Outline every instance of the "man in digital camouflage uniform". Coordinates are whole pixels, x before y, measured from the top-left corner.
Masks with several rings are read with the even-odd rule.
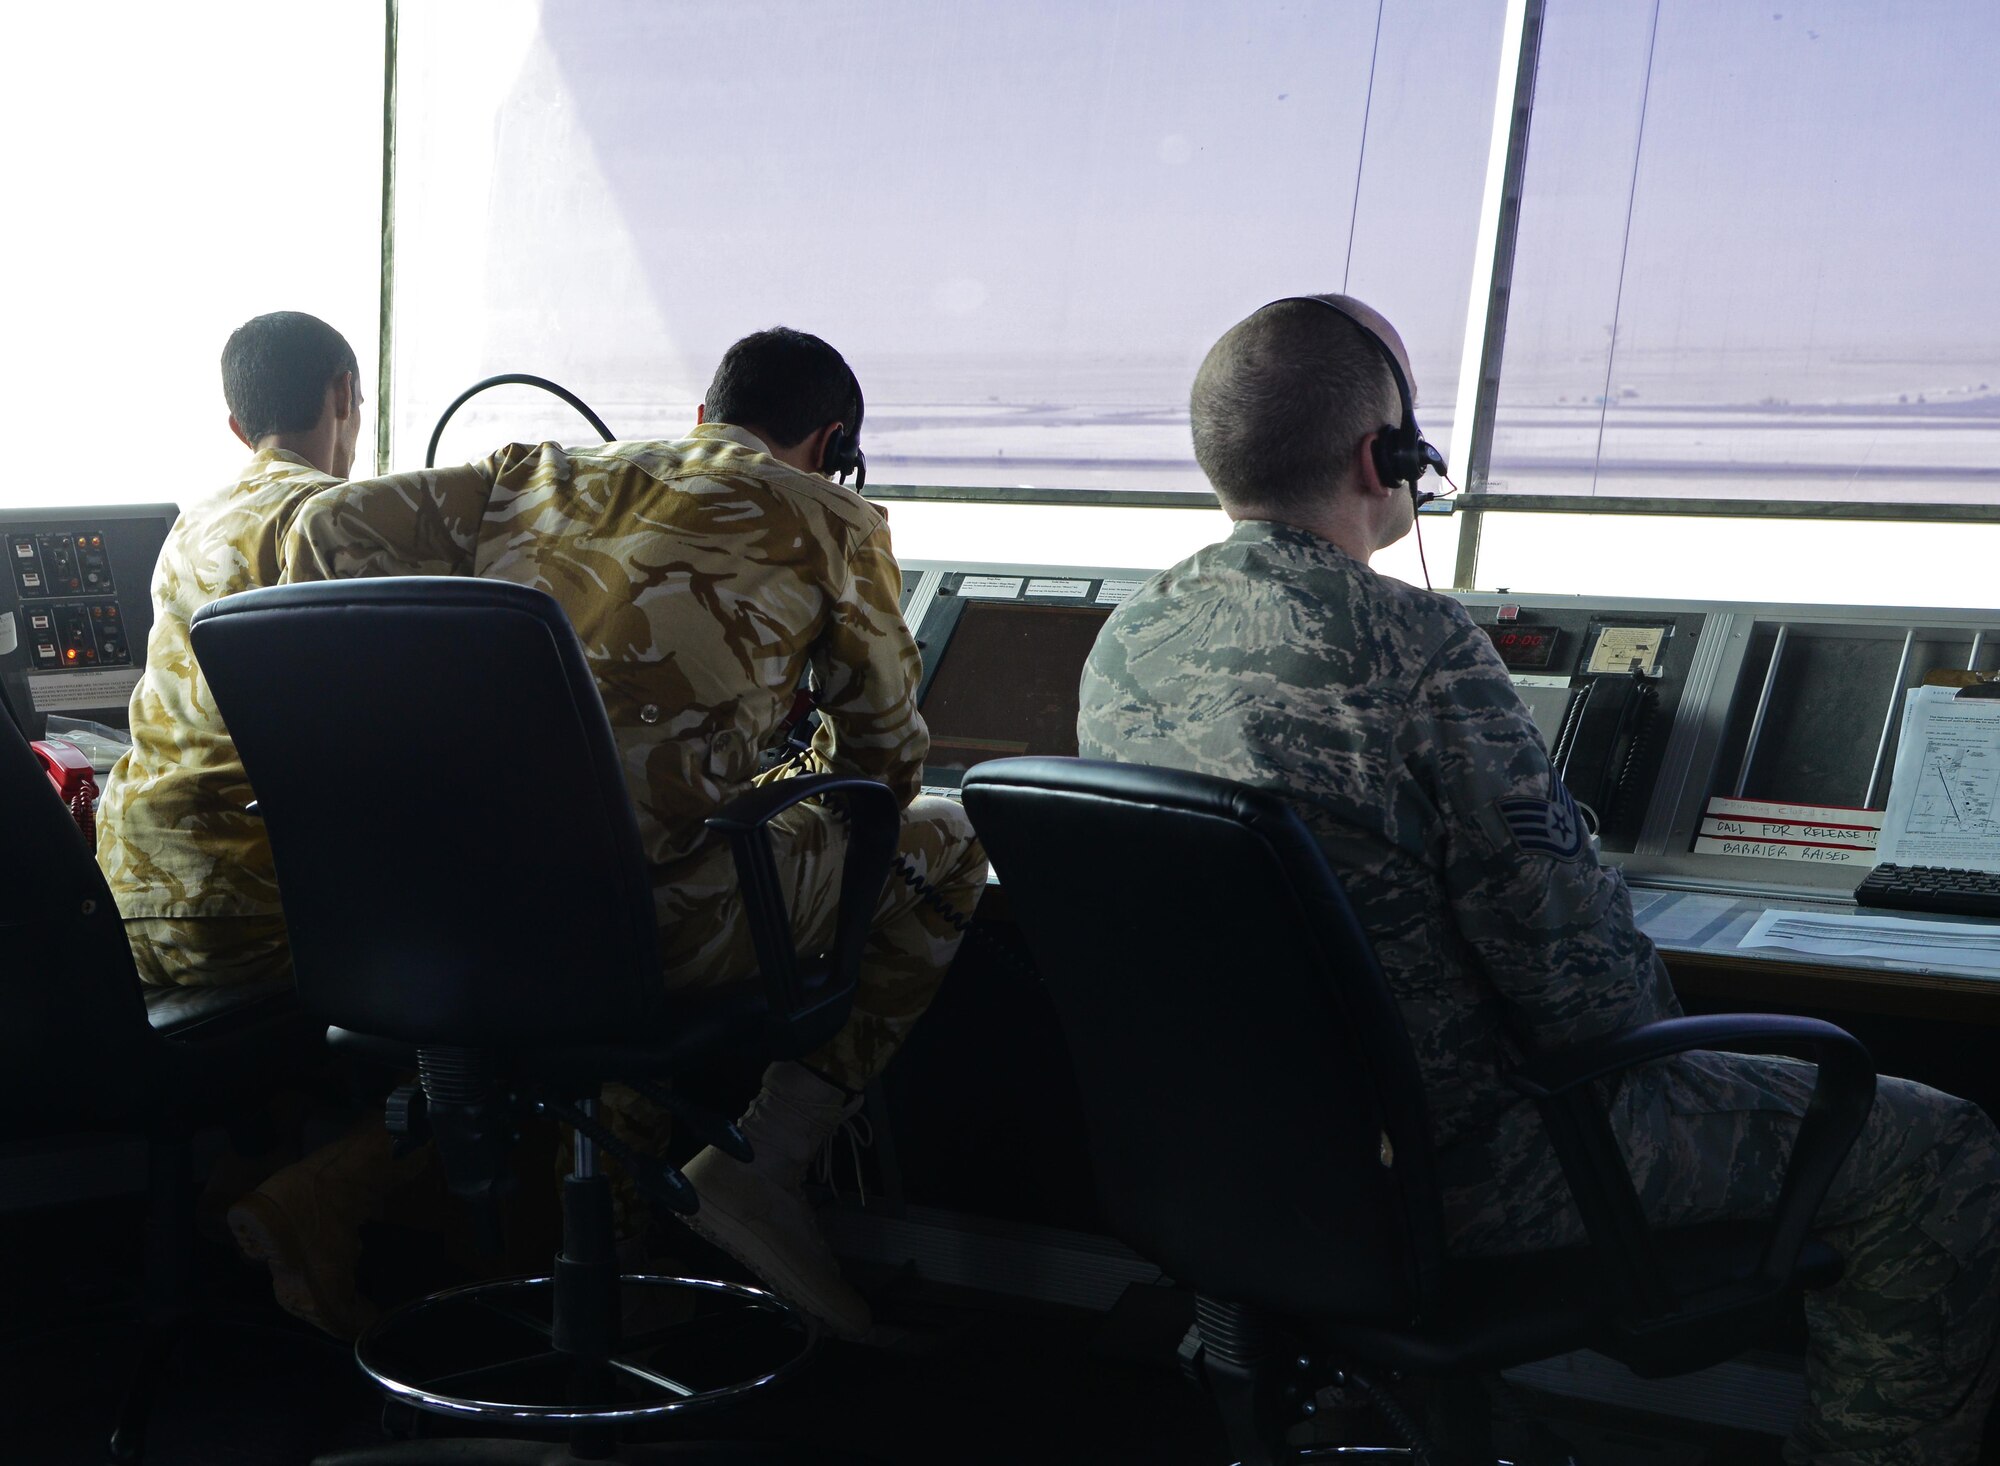
[[[183,510],[161,550],[152,586],[154,617],[144,669],[129,706],[133,745],[111,772],[97,813],[98,857],[123,918],[141,975],[152,984],[233,984],[288,977],[290,962],[271,852],[259,820],[244,811],[252,793],[188,641],[189,619],[202,604],[232,593],[278,582],[282,539],[302,502],[347,477],[355,453],[362,402],[355,355],[341,334],[319,319],[297,311],[259,315],[231,334],[221,359],[230,428],[254,454],[232,486]]]
[[[654,876],[666,982],[674,986],[722,983],[756,970],[731,857],[701,822],[758,780],[760,753],[781,733],[802,675],[811,668],[821,722],[810,751],[765,778],[828,771],[881,779],[904,801],[901,856],[957,912],[970,914],[985,879],[985,858],[959,805],[916,795],[929,735],[915,707],[921,664],[899,608],[901,582],[882,511],[818,471],[836,433],[859,433],[860,387],[840,355],[819,338],[779,328],[743,339],[725,354],[688,438],[577,449],[511,444],[478,465],[337,486],[311,501],[294,521],[287,552],[288,580],[399,574],[474,574],[544,588],[562,605],[579,635],[620,747]],[[773,1064],[742,1123],[757,1153],[748,1166],[706,1149],[685,1168],[702,1201],[690,1224],[832,1330],[852,1337],[869,1327],[868,1305],[844,1280],[800,1190],[806,1168],[928,1006],[962,938],[958,928],[893,879],[882,896],[847,1027],[805,1062]],[[777,817],[771,835],[796,938],[808,947],[831,939],[846,835],[831,811],[806,804]]]
[[[1371,443],[1401,412],[1385,360],[1349,319],[1313,302],[1275,302],[1237,325],[1207,354],[1191,394],[1194,452],[1235,526],[1231,535],[1152,579],[1106,623],[1082,679],[1079,736],[1083,754],[1220,775],[1287,794],[1341,876],[1403,1010],[1426,1084],[1451,1248],[1462,1255],[1500,1254],[1579,1243],[1582,1227],[1533,1107],[1502,1080],[1519,1058],[1679,1013],[1676,997],[1652,944],[1634,926],[1627,889],[1576,830],[1576,812],[1488,637],[1455,601],[1370,572],[1368,558],[1412,528],[1415,486],[1382,480]],[[1871,1116],[1819,1216],[1820,1231],[1847,1261],[1842,1282],[1808,1297],[1810,1405],[1786,1447],[1787,1460],[1848,1463],[1971,1463],[1994,1387],[2000,1159],[1994,1127],[1978,1107],[1912,1082],[1883,1078]],[[1814,1072],[1783,1060],[1699,1052],[1646,1068],[1619,1083],[1610,1111],[1649,1217],[1668,1227],[1769,1212]],[[1389,323],[1357,302],[1329,297],[1364,322],[1408,364]]]

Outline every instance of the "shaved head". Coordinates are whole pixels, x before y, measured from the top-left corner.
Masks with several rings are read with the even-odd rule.
[[[1267,305],[1230,329],[1208,353],[1197,374],[1189,402],[1196,459],[1226,509],[1301,510],[1331,498],[1349,484],[1357,447],[1366,436],[1401,422],[1401,406],[1391,370],[1357,320],[1381,337],[1409,375],[1401,338],[1378,312],[1349,296],[1324,295],[1338,312],[1305,300],[1283,300]]]

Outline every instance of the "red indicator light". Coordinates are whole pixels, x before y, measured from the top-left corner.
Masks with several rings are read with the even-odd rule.
[[[67,651],[66,655],[66,659],[70,661],[75,661],[79,653],[73,648]]]

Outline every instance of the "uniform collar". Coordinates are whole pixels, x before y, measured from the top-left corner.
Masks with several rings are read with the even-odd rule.
[[[754,434],[736,425],[718,422],[708,422],[697,425],[688,436],[692,439],[706,441],[724,440],[761,454],[771,455],[771,447]]]
[[[247,472],[257,472],[275,463],[286,463],[318,472],[313,465],[295,452],[279,448],[257,450],[251,461]]]
[[[1274,521],[1247,519],[1236,522],[1228,538],[1230,543],[1267,545],[1288,558],[1351,567],[1361,563],[1338,545],[1308,530]]]

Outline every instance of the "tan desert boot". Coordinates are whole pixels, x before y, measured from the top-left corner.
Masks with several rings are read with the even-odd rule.
[[[388,1197],[412,1158],[399,1161],[392,1155],[393,1140],[378,1117],[370,1117],[346,1135],[275,1174],[228,1208],[228,1228],[245,1258],[269,1267],[276,1299],[286,1311],[336,1337],[351,1340],[380,1312],[356,1291],[362,1224],[382,1215]]]
[[[709,1146],[682,1170],[700,1197],[700,1210],[680,1220],[750,1269],[768,1287],[837,1337],[852,1339],[865,1335],[873,1319],[866,1301],[841,1277],[837,1261],[801,1189],[810,1164],[842,1122],[858,1110],[861,1101],[794,1062],[771,1064],[764,1076],[762,1089],[738,1122],[754,1149],[754,1160],[746,1165]]]

